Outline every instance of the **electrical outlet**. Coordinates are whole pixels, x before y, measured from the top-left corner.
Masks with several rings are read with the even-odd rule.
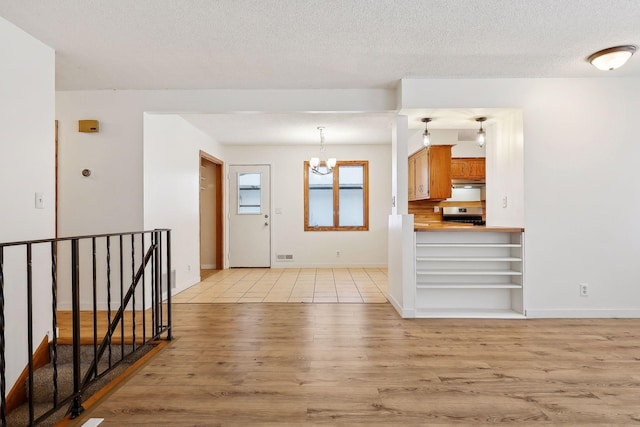
[[[503,196],[502,199],[502,208],[507,208],[508,204],[508,200],[507,196]]]
[[[336,251],[336,257],[340,257],[340,251]]]
[[[580,283],[579,286],[579,290],[580,296],[585,297],[587,297],[589,294],[589,285],[586,283]]]

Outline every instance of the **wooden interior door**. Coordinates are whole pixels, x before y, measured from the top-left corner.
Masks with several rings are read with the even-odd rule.
[[[224,268],[223,225],[223,165],[221,161],[201,151],[200,156],[200,250],[200,270],[215,269],[219,270]]]

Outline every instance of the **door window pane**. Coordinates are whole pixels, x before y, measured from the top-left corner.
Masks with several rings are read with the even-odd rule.
[[[312,172],[310,167],[308,173],[309,180],[308,185],[308,223],[309,227],[333,226],[333,173],[325,175],[319,175]],[[323,172],[327,171],[325,166],[318,168]]]
[[[238,173],[238,177],[237,181],[238,185],[238,214],[261,214],[261,173]]]
[[[339,226],[364,226],[364,179],[363,166],[342,166],[339,170]]]

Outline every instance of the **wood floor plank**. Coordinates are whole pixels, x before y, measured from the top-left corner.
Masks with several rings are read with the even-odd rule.
[[[401,320],[390,304],[262,304],[178,304],[174,306],[174,341],[117,390],[79,419],[77,426],[88,417],[106,418],[102,426],[138,425],[275,426],[298,425],[379,426],[446,425],[640,425],[640,319],[556,319],[534,320],[425,319]]]

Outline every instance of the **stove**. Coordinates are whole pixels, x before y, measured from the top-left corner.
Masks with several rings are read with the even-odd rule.
[[[486,222],[483,218],[483,207],[443,207],[443,221],[444,221],[473,224],[473,225],[480,226],[486,225]]]

